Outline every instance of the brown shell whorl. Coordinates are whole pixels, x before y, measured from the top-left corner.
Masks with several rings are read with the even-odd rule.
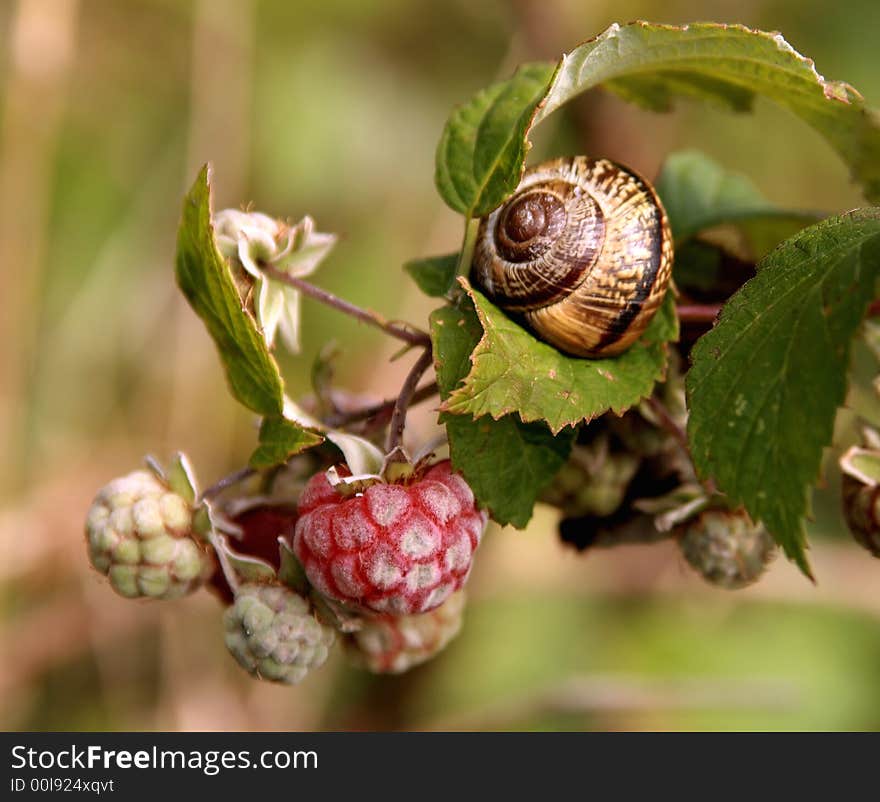
[[[527,173],[513,197],[483,220],[479,232],[474,262],[477,270],[477,281],[496,303],[511,311],[526,311],[560,300],[582,281],[601,250],[604,234],[604,222],[601,209],[574,177],[535,168]]]
[[[662,301],[670,278],[672,258],[671,236],[664,211],[652,187],[632,171],[607,160],[576,157],[543,163],[528,170],[512,198],[481,221],[473,262],[473,281],[497,304],[508,311],[523,313],[527,322],[540,337],[563,351],[582,356],[610,356],[624,351],[642,333]]]
[[[528,190],[515,197],[512,201],[504,206],[495,226],[495,237],[499,254],[508,261],[518,263],[530,261],[545,253],[564,229],[568,217],[563,199],[546,188],[536,190]]]

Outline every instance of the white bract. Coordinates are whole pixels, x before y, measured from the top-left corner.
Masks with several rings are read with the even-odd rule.
[[[219,212],[214,216],[215,237],[221,254],[228,259],[236,259],[254,280],[255,314],[266,341],[270,347],[274,344],[276,332],[293,353],[299,352],[300,292],[264,274],[261,265],[268,265],[295,278],[304,278],[314,272],[336,242],[336,235],[317,232],[312,218],[308,216],[292,226],[261,213],[227,209]]]

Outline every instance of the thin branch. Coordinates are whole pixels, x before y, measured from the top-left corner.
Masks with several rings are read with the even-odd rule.
[[[654,396],[650,396],[647,400],[648,405],[658,418],[661,427],[673,437],[689,459],[693,462],[686,431],[674,419],[664,404]],[[709,478],[702,483],[708,493],[715,493],[717,489],[713,480]]]
[[[221,494],[224,490],[249,478],[255,474],[256,470],[250,467],[246,467],[230,474],[222,478],[201,493],[199,499],[201,501],[210,500]]]
[[[346,412],[337,413],[327,418],[327,425],[334,427],[344,426],[354,423],[375,418],[380,418],[390,417],[397,402],[396,398],[386,400],[372,405]],[[410,406],[420,403],[437,395],[439,390],[436,380],[424,385],[415,391],[410,402]]]
[[[680,321],[686,323],[714,323],[721,309],[721,305],[717,304],[711,304],[707,305],[681,305],[676,307],[676,311]]]
[[[671,414],[666,407],[659,399],[652,395],[647,400],[648,405],[657,417],[662,428],[666,430],[677,442],[686,454],[690,454],[688,439],[685,431],[673,418]]]
[[[426,349],[413,366],[406,378],[399,395],[394,405],[389,429],[386,452],[390,454],[400,443],[404,428],[408,408],[412,400],[418,383],[423,375],[432,364],[432,356],[430,350]]]
[[[430,348],[431,342],[429,335],[411,324],[388,320],[376,312],[359,307],[329,292],[301,279],[289,275],[269,265],[261,265],[263,272],[271,278],[294,288],[313,299],[366,323],[382,330],[389,335],[412,345]]]
[[[684,323],[714,323],[722,308],[722,304],[705,304],[703,305],[696,304],[692,305],[680,305],[675,308],[680,321]],[[868,317],[875,317],[880,316],[880,300],[875,300],[869,306],[866,315]]]

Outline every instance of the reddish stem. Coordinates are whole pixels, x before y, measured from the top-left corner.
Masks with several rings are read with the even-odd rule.
[[[249,478],[255,474],[256,470],[250,467],[246,467],[224,477],[219,480],[213,485],[203,491],[199,498],[200,501],[211,500],[228,488]]]
[[[410,324],[390,321],[374,311],[361,308],[327,291],[301,279],[289,275],[269,265],[262,265],[263,272],[271,278],[294,288],[306,295],[320,302],[370,325],[377,327],[392,336],[409,344],[430,349],[431,345],[430,335]]]
[[[706,304],[702,305],[680,305],[675,307],[680,321],[692,323],[714,323],[721,309],[721,304]],[[875,300],[870,304],[866,313],[867,317],[875,317],[880,316],[880,300]]]
[[[704,305],[683,305],[677,306],[676,310],[680,321],[687,323],[714,323],[721,309],[721,305],[717,304],[708,304]]]
[[[421,378],[431,365],[433,361],[431,351],[426,349],[415,363],[407,376],[399,395],[394,405],[388,436],[386,452],[390,454],[400,443],[404,429],[407,411],[415,393],[416,387]]]
[[[666,407],[659,399],[652,395],[647,400],[648,405],[657,417],[661,425],[677,442],[684,451],[689,455],[689,444],[685,430],[674,420],[671,414]]]
[[[328,426],[339,427],[366,420],[390,418],[397,403],[397,398],[386,400],[369,406],[347,412],[341,412],[331,416],[327,420]],[[415,390],[410,402],[411,406],[426,400],[438,394],[439,390],[435,380]]]
[[[666,407],[659,399],[654,396],[650,396],[647,400],[648,404],[657,417],[662,428],[666,430],[676,441],[690,460],[693,461],[687,436],[685,429],[678,424]],[[708,493],[712,494],[716,492],[716,487],[714,482],[711,478],[701,482]]]

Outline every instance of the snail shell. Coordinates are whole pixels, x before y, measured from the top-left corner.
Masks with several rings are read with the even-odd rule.
[[[548,161],[527,170],[515,194],[481,221],[474,254],[472,278],[491,300],[506,311],[520,314],[539,337],[566,353],[593,358],[613,356],[625,351],[643,332],[661,304],[670,279],[673,252],[671,233],[665,212],[652,186],[630,169],[610,161],[579,156]]]

